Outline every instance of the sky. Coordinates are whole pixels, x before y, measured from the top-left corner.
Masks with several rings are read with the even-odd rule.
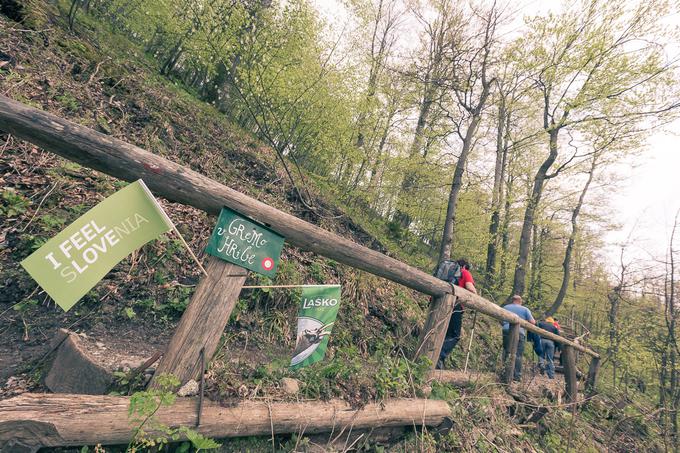
[[[611,220],[619,226],[615,230],[603,232],[601,238],[606,245],[603,254],[613,272],[619,264],[621,243],[627,243],[625,259],[663,259],[667,251],[674,218],[680,207],[680,119],[664,127],[653,132],[643,152],[637,156],[621,163],[616,169],[617,189],[608,195],[606,211],[611,213]],[[516,12],[514,21],[509,25],[510,35],[521,32],[524,17],[561,10],[562,0],[526,0],[521,3],[510,3]],[[351,24],[347,26],[348,16],[339,0],[312,0],[320,13],[334,28],[334,32],[351,33]],[[680,27],[680,7],[663,20],[669,25]],[[412,42],[414,34],[406,32],[403,39]],[[680,55],[680,43],[670,51]]]

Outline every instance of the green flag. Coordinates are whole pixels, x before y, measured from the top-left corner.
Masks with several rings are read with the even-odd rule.
[[[290,367],[297,368],[309,365],[323,359],[327,348],[329,337],[339,309],[341,293],[341,287],[337,285],[320,285],[303,288],[300,308],[298,316],[296,345]]]
[[[284,242],[284,238],[255,221],[245,217],[227,207],[223,207],[205,251],[211,255],[268,277],[274,277]]]
[[[164,212],[142,180],[138,180],[110,196],[75,221],[35,252],[20,263],[26,270],[55,301],[60,306],[67,311],[94,286],[117,264],[126,256],[146,243],[173,228],[173,224]]]

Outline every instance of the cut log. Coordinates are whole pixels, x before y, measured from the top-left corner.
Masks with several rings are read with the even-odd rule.
[[[395,399],[367,405],[361,410],[352,409],[345,401],[293,403],[273,403],[246,401],[227,407],[211,402],[204,402],[200,426],[195,429],[203,435],[215,438],[295,433],[339,432],[343,429],[404,426],[438,426],[451,415],[449,405],[444,401],[420,399]],[[41,447],[124,444],[130,441],[135,427],[129,423],[127,412],[130,400],[126,397],[75,395],[25,394],[0,402],[0,446],[8,444]],[[174,406],[161,408],[156,415],[156,421],[171,427],[183,426],[194,427],[196,421],[198,398],[178,398]]]
[[[199,378],[201,362],[200,358],[201,350],[204,350],[205,364],[211,359],[219,343],[222,334],[238,299],[242,287],[248,272],[243,268],[211,256],[208,260],[206,268],[208,275],[200,280],[190,303],[183,314],[165,353],[161,359],[151,384],[154,387],[157,377],[164,373],[173,374],[183,384],[190,380]]]
[[[437,362],[442,346],[453,310],[455,299],[455,295],[447,294],[443,296],[433,297],[430,306],[427,318],[419,342],[419,346],[416,352],[416,358],[427,357],[431,362],[433,369]]]
[[[49,354],[56,350],[44,384],[54,393],[106,394],[115,377],[114,371],[123,371],[128,372],[135,368],[133,375],[138,375],[154,364],[158,358],[161,352],[152,353],[149,359],[149,354],[154,348],[149,345],[137,344],[137,348],[132,351],[120,345],[106,343],[106,338],[91,337],[84,334],[80,335],[60,328],[51,343]]]

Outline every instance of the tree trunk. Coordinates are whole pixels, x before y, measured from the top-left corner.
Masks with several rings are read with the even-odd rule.
[[[499,239],[498,235],[500,226],[500,213],[503,200],[503,183],[508,150],[507,141],[507,137],[505,127],[507,114],[503,97],[499,105],[496,144],[496,155],[491,207],[492,213],[489,228],[489,240],[487,248],[487,255],[485,269],[485,278],[487,287],[494,287],[495,274],[496,270],[497,250]]]
[[[447,402],[427,399],[397,399],[368,404],[361,409],[352,409],[349,404],[341,400],[332,400],[328,402],[280,403],[244,401],[226,406],[205,400],[202,410],[200,426],[196,427],[198,398],[178,398],[172,406],[160,408],[154,417],[158,422],[170,427],[187,426],[206,436],[216,438],[297,433],[314,433],[389,426],[437,426],[450,416],[451,412]],[[59,394],[26,394],[0,401],[0,444],[16,448],[57,447],[67,446],[125,444],[130,441],[136,428],[128,419],[130,397]]]
[[[409,158],[413,159],[420,155],[422,151],[424,139],[424,132],[427,124],[434,98],[435,92],[434,88],[429,84],[433,83],[428,79],[420,105],[419,114],[414,136],[412,143],[409,150]],[[416,182],[416,175],[411,171],[407,171],[402,182],[401,189],[401,196],[408,199]],[[412,220],[409,214],[398,209],[394,218],[402,228],[407,229],[410,225]]]
[[[481,119],[481,108],[480,113],[474,116],[466,132],[462,150],[454,171],[451,189],[448,202],[443,234],[440,246],[439,258],[439,262],[450,258],[451,249],[453,245],[453,240],[455,220],[457,203],[459,194],[462,187],[462,179],[467,159],[472,148],[473,140],[478,126]],[[483,106],[484,101],[480,101],[480,106]]]
[[[533,187],[525,212],[519,243],[519,251],[514,274],[513,281],[512,294],[523,295],[526,283],[527,262],[529,254],[531,241],[531,233],[534,222],[534,217],[543,192],[544,184],[548,171],[558,156],[558,140],[559,129],[552,129],[549,133],[549,154],[538,170],[534,178]]]
[[[563,302],[566,294],[570,279],[571,258],[576,238],[578,234],[578,225],[577,221],[579,214],[584,202],[585,197],[592,180],[597,164],[597,155],[594,155],[587,181],[583,188],[578,200],[577,204],[572,213],[571,220],[572,229],[565,252],[564,260],[562,264],[563,270],[563,277],[560,289],[552,305],[546,313],[546,316],[551,316],[555,314]]]
[[[508,175],[506,186],[503,219],[501,227],[501,256],[500,269],[497,287],[498,291],[502,291],[507,279],[510,237],[510,213],[512,204],[511,199],[513,187],[514,179],[513,175]]]

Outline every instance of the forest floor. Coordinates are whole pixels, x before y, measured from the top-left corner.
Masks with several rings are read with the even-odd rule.
[[[388,441],[369,436],[352,447],[364,451],[564,451],[568,447],[583,451],[637,451],[661,449],[651,424],[635,414],[644,412],[640,401],[624,395],[602,394],[584,403],[575,417],[561,401],[562,380],[548,381],[527,369],[525,381],[508,389],[499,385],[476,385],[462,389],[432,382],[430,392],[425,392],[427,365],[410,362],[429,299],[411,290],[286,245],[275,281],[251,275],[246,284],[342,283],[342,305],[325,361],[299,371],[290,371],[288,365],[293,347],[297,302],[291,292],[266,289],[244,290],[209,368],[207,395],[216,400],[263,398],[282,400],[343,398],[356,406],[393,397],[430,397],[449,401],[455,426],[443,436],[411,429]],[[315,212],[300,203],[276,162],[275,153],[178,85],[158,75],[156,66],[129,40],[85,18],[70,32],[56,10],[49,9],[33,29],[0,15],[0,93],[177,161],[264,202],[366,246],[405,260],[409,258],[390,238],[376,233],[375,227],[352,219],[333,199],[311,188]],[[169,236],[148,244],[119,264],[68,313],[55,306],[18,265],[21,260],[102,199],[124,186],[121,182],[58,157],[6,134],[0,137],[0,399],[31,391],[44,391],[45,355],[60,327],[79,333],[93,353],[108,358],[110,367],[124,369],[127,361],[139,361],[164,347],[189,300],[200,274],[179,242]],[[499,364],[500,337],[497,323],[480,317],[471,352],[470,369],[495,373]],[[202,251],[214,221],[200,210],[160,200],[194,251]],[[289,436],[276,436],[279,450],[343,450],[314,437],[302,442]],[[225,441],[221,451],[272,451],[269,437]],[[298,395],[285,394],[280,382],[286,376],[304,383]],[[462,367],[466,352],[459,346],[450,359],[450,367]],[[126,394],[136,390],[121,383],[115,390]],[[466,329],[460,344],[467,346],[470,332]],[[426,255],[412,260],[428,263]]]

